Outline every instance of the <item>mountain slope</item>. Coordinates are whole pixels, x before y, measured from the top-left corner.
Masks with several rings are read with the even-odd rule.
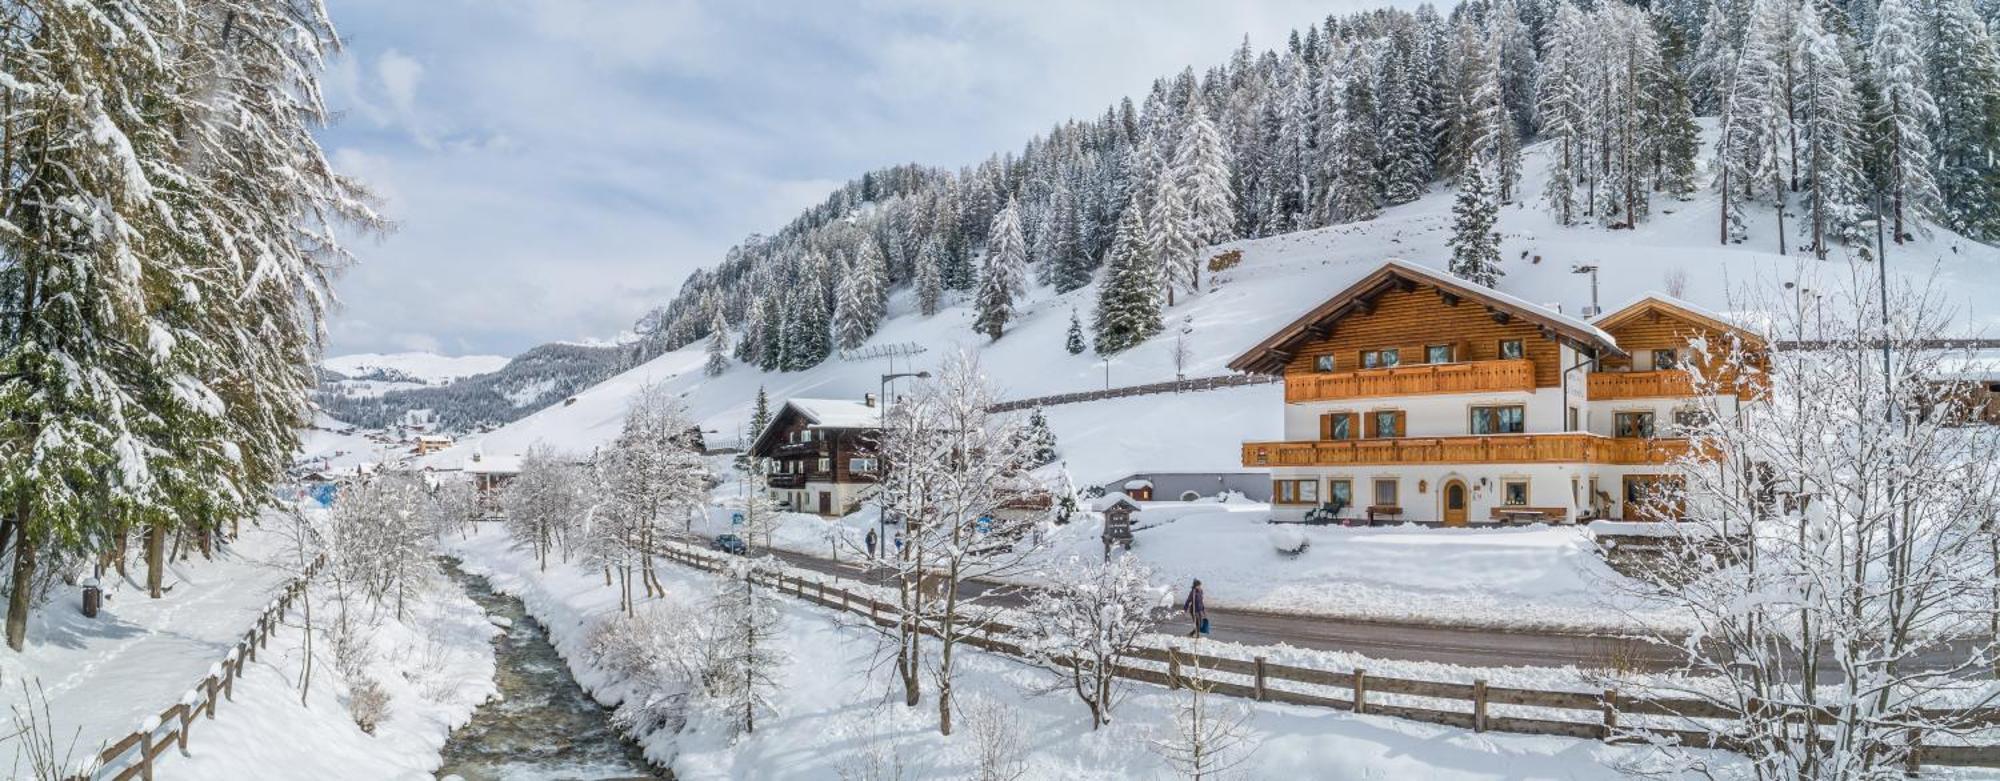
[[[434,410],[439,425],[444,431],[463,432],[505,424],[565,398],[614,374],[623,363],[624,349],[616,346],[593,346],[561,342],[541,345],[505,362],[497,369],[437,384],[416,385],[379,380],[350,380],[325,383],[316,398],[326,413],[338,420],[365,428],[383,428],[398,422],[410,410]],[[415,362],[404,366],[438,371],[447,369],[444,364]]]
[[[1847,273],[1844,260],[1777,255],[1770,210],[1750,212],[1751,236],[1769,239],[1771,247],[1716,244],[1714,195],[1705,191],[1686,202],[1661,201],[1654,216],[1634,230],[1558,226],[1533,202],[1501,209],[1502,291],[1574,314],[1590,302],[1590,278],[1570,272],[1572,263],[1599,264],[1599,300],[1607,311],[1650,290],[1678,287],[1678,296],[1717,310],[1755,317],[1736,301],[1750,284],[1805,280],[1804,288],[1832,289],[1828,275]],[[1371,221],[1218,245],[1209,254],[1241,249],[1244,259],[1197,295],[1184,295],[1165,313],[1166,331],[1109,361],[1110,384],[1119,386],[1174,379],[1173,340],[1183,322],[1191,329],[1189,376],[1225,373],[1227,361],[1391,257],[1442,269],[1449,257],[1452,192],[1436,189],[1419,201],[1391,209]],[[879,374],[892,370],[888,360],[844,361],[835,357],[805,372],[767,373],[735,362],[721,377],[705,377],[702,344],[674,350],[575,395],[575,403],[551,407],[430,458],[438,466],[458,466],[471,452],[517,453],[537,443],[584,454],[615,436],[628,398],[637,389],[655,381],[678,393],[715,443],[735,441],[761,384],[775,405],[790,396],[856,398],[879,389]],[[1102,482],[1136,470],[1238,470],[1238,442],[1280,434],[1281,392],[1273,385],[1223,391],[1067,405],[1047,410],[1064,458],[1079,482]],[[1002,339],[991,342],[971,329],[976,312],[961,298],[931,317],[920,316],[907,288],[892,294],[888,317],[869,345],[912,343],[927,349],[913,361],[897,359],[894,371],[934,367],[961,349],[977,358],[1005,397],[1022,397],[1105,387],[1107,363],[1092,352],[1071,356],[1062,347],[1072,307],[1088,324],[1100,281],[1060,296],[1044,286],[1032,289]],[[1892,272],[1919,281],[1935,272],[1938,289],[1962,314],[1966,335],[1982,333],[1999,319],[2000,250],[1936,229],[1928,236],[1889,250]],[[1539,193],[1546,176],[1546,149],[1530,147],[1522,192]]]

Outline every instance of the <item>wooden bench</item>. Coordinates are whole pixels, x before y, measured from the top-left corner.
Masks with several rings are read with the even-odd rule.
[[[1566,518],[1567,508],[1551,507],[1504,506],[1491,507],[1490,516],[1492,521],[1504,523],[1550,523],[1559,522]]]
[[[1389,516],[1399,519],[1403,512],[1401,506],[1389,505],[1369,505],[1366,510],[1367,518],[1371,526],[1377,522],[1379,516]]]

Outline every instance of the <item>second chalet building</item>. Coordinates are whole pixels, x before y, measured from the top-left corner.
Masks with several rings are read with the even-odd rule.
[[[862,498],[862,492],[877,483],[878,462],[873,453],[882,413],[871,393],[859,402],[847,400],[794,398],[785,402],[755,439],[749,454],[769,460],[768,488],[771,499],[794,511],[836,516],[851,512]]]
[[[1234,370],[1283,376],[1285,440],[1243,443],[1242,465],[1271,471],[1275,514],[1296,518],[1317,507],[1345,519],[1461,525],[1490,522],[1603,518],[1646,519],[1673,512],[1647,499],[1654,486],[1673,479],[1666,464],[1687,450],[1687,441],[1674,436],[1675,421],[1699,413],[1687,367],[1697,337],[1721,345],[1734,338],[1753,352],[1764,347],[1753,336],[1687,303],[1653,295],[1589,322],[1414,264],[1392,260],[1230,362]],[[1732,415],[1751,394],[1726,387],[1721,411]]]

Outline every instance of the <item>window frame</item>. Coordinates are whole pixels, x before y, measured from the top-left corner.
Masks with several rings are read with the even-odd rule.
[[[1342,412],[1328,413],[1331,417],[1329,421],[1326,441],[1346,441],[1355,439],[1353,428],[1357,416],[1352,413]]]
[[[1518,404],[1499,404],[1495,405],[1475,405],[1468,408],[1468,435],[1517,434],[1526,433],[1525,418],[1525,406]],[[1515,422],[1517,429],[1512,431],[1502,430],[1502,417],[1499,413],[1505,410],[1517,411],[1517,418]],[[1480,432],[1478,423],[1482,417],[1482,413],[1490,413],[1489,430]]]
[[[1280,505],[1305,506],[1317,505],[1319,501],[1318,496],[1319,478],[1274,478],[1273,504]],[[1304,492],[1300,488],[1310,488],[1310,497],[1303,496]]]
[[[1367,412],[1373,433],[1363,438],[1370,439],[1393,439],[1405,436],[1406,430],[1406,415],[1404,410],[1398,409],[1383,409]],[[1383,415],[1390,416],[1393,424],[1389,433],[1384,434],[1381,424]]]
[[[1314,371],[1318,373],[1330,373],[1336,371],[1336,363],[1335,356],[1330,354],[1314,356]]]
[[[1502,478],[1501,483],[1500,498],[1502,507],[1528,507],[1531,503],[1531,482],[1526,478]],[[1518,502],[1513,500],[1509,490],[1516,486],[1520,486],[1520,498]]]
[[[827,456],[822,456],[815,459],[814,467],[816,472],[821,473],[833,473],[832,459]]]
[[[1614,411],[1614,417],[1612,433],[1613,438],[1628,438],[1649,439],[1656,438],[1658,430],[1657,425],[1657,417],[1654,410],[1631,410],[1627,411]],[[1643,433],[1625,434],[1627,420],[1634,420],[1644,418],[1644,428]]]
[[[864,456],[849,456],[847,469],[851,473],[874,473],[877,468],[876,458]]]
[[[1376,477],[1371,480],[1371,507],[1400,507],[1400,479],[1393,477]],[[1388,485],[1391,502],[1382,502],[1382,489],[1384,485]]]
[[[1425,358],[1427,364],[1447,364],[1456,362],[1455,349],[1452,344],[1431,344],[1425,346]],[[1435,355],[1438,350],[1443,350],[1444,360],[1437,360]]]
[[[1332,504],[1341,494],[1345,493],[1345,501],[1339,504],[1344,508],[1350,508],[1354,506],[1353,495],[1353,482],[1351,478],[1330,478],[1328,482],[1327,503]]]
[[[1526,358],[1525,340],[1517,337],[1512,339],[1502,339],[1497,341],[1496,350],[1496,356],[1501,360],[1517,360]],[[1510,356],[1508,348],[1509,344],[1514,345],[1516,354]]]
[[[1665,371],[1681,369],[1681,363],[1678,350],[1674,348],[1655,348],[1649,351],[1653,371]],[[1667,363],[1663,366],[1660,359],[1664,354],[1668,359]]]

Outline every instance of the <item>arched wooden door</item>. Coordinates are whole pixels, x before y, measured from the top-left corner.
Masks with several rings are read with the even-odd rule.
[[[1468,498],[1465,484],[1461,480],[1453,479],[1445,484],[1442,492],[1444,509],[1443,514],[1443,525],[1450,527],[1459,527],[1466,526],[1468,521]]]

